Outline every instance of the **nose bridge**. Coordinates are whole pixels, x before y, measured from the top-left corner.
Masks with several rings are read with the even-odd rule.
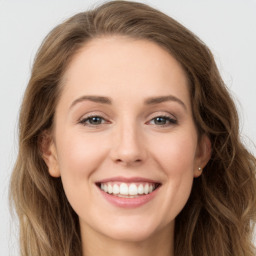
[[[121,123],[119,128],[118,132],[120,136],[120,143],[119,145],[120,149],[130,149],[128,148],[135,150],[138,146],[139,141],[138,140],[138,128],[136,123],[134,122],[131,123],[130,121]]]
[[[144,161],[145,157],[145,148],[142,142],[142,134],[140,130],[140,126],[137,121],[125,116],[116,126],[114,139],[112,153],[113,160],[127,164]]]

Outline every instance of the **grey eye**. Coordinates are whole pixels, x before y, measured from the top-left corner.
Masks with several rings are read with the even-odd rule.
[[[177,122],[176,120],[169,117],[161,116],[159,116],[154,118],[149,122],[155,125],[163,125],[161,126],[171,124],[176,124]]]
[[[97,117],[92,117],[88,118],[88,122],[93,125],[97,125],[102,123],[103,122],[103,118],[96,116]]]
[[[93,116],[85,118],[79,122],[82,124],[85,125],[91,125],[93,126],[100,125],[106,122],[105,119],[99,116]]]
[[[153,119],[155,120],[154,121],[156,125],[165,125],[168,121],[166,117],[157,117]]]

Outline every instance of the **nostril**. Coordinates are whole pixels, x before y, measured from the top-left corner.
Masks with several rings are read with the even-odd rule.
[[[142,162],[142,160],[140,159],[130,159],[126,158],[122,159],[118,158],[120,159],[116,159],[115,162],[121,164],[125,165],[129,165],[138,164]]]
[[[134,143],[135,138],[131,138],[131,135],[127,135],[124,139],[115,146],[113,145],[111,149],[110,156],[112,160],[116,163],[124,164],[128,165],[133,164],[138,164],[144,162],[144,161],[147,157],[146,148],[137,142],[139,141],[137,139],[135,144],[135,141]]]

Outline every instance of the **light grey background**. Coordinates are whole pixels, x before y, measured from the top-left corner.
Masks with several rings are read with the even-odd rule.
[[[11,219],[8,207],[8,192],[9,180],[17,152],[17,129],[19,108],[24,90],[28,81],[34,56],[43,38],[57,24],[77,12],[85,10],[90,7],[103,1],[61,0],[53,0],[49,1],[39,0],[0,0],[0,255],[18,255],[17,230],[15,221]],[[241,131],[242,139],[255,155],[256,151],[252,143],[256,141],[256,55],[256,0],[164,0],[152,1],[148,0],[143,2],[148,3],[175,18],[199,36],[212,50],[224,80],[230,89],[237,104],[241,121]]]

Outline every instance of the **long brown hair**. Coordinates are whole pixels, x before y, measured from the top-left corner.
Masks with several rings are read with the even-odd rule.
[[[213,57],[211,53],[204,43],[192,33],[176,21],[164,14],[144,4],[124,1],[113,1],[104,4],[90,11],[79,13],[53,29],[45,39],[38,52],[35,59],[30,80],[26,90],[20,114],[19,139],[19,152],[16,164],[11,178],[10,196],[18,215],[20,223],[20,243],[22,256],[50,255],[59,256],[81,256],[82,252],[78,217],[69,204],[65,195],[60,178],[51,177],[40,153],[40,144],[43,131],[52,129],[56,105],[61,93],[61,83],[62,77],[73,56],[90,40],[97,37],[119,35],[152,41],[164,48],[181,63],[190,82],[190,92],[194,118],[199,134],[208,134],[212,144],[212,156],[201,177],[195,179],[190,197],[182,212],[176,217],[175,232],[175,255],[189,256],[193,255],[214,256],[251,256],[255,255],[252,239],[253,228],[256,216],[256,182],[255,178],[256,160],[246,149],[241,142],[239,136],[239,122],[237,112],[229,93],[220,76]]]

